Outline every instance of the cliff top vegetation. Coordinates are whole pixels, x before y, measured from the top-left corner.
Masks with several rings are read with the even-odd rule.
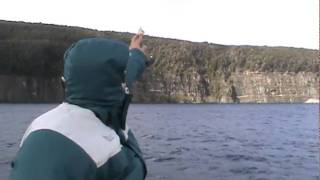
[[[155,65],[151,68],[157,73],[165,72],[169,69],[183,73],[184,69],[194,66],[199,67],[199,73],[213,74],[218,73],[229,74],[233,72],[255,71],[262,72],[290,72],[294,73],[301,72],[319,72],[319,68],[318,51],[308,49],[285,47],[237,46],[231,46],[221,45],[204,42],[200,43],[187,41],[146,36],[145,43],[148,47],[148,50],[155,60]],[[63,63],[63,55],[65,50],[73,43],[83,38],[96,37],[102,37],[120,40],[128,43],[132,34],[107,31],[100,31],[84,28],[32,23],[0,21],[0,74],[45,77],[54,77],[62,75]]]

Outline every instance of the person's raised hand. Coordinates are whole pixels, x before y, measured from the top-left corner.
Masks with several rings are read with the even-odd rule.
[[[142,47],[143,39],[143,34],[138,33],[140,34],[136,34],[132,37],[130,45],[130,47],[128,48],[133,49],[138,49],[142,51],[143,53],[145,49]]]

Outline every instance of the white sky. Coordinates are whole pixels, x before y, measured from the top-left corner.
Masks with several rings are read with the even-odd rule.
[[[257,45],[301,47],[315,49],[319,49],[319,0],[113,0],[40,0],[0,0],[0,19],[9,20],[58,24],[91,28],[101,30],[111,30],[125,32],[136,32],[140,26],[144,29],[147,35],[189,40],[202,42],[206,41],[214,43],[232,45]]]

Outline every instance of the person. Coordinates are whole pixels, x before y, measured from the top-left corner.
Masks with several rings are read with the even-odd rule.
[[[132,97],[132,90],[134,83],[142,74],[148,61],[141,47],[143,39],[143,34],[135,34],[131,40],[130,47],[123,42],[101,38],[82,39],[74,44],[65,52],[64,59],[65,99],[62,104],[35,119],[27,129],[22,139],[18,153],[12,163],[12,169],[10,175],[10,180],[141,180],[145,178],[147,172],[146,165],[134,134],[127,125],[126,118],[128,107]]]

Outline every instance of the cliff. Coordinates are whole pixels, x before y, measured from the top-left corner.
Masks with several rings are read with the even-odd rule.
[[[255,103],[286,102],[303,102],[311,98],[319,98],[319,66],[318,51],[314,50],[285,47],[228,46],[204,42],[200,43],[146,36],[145,43],[148,47],[149,55],[153,56],[154,62],[137,85],[135,91],[135,101],[150,103],[176,102],[199,103],[205,102],[220,103],[245,102]],[[92,37],[105,37],[129,42],[131,33],[105,32],[82,28],[52,25],[17,22],[0,21],[0,102],[60,102],[63,98],[63,90],[60,82],[63,66],[63,54],[67,47],[81,38]]]

